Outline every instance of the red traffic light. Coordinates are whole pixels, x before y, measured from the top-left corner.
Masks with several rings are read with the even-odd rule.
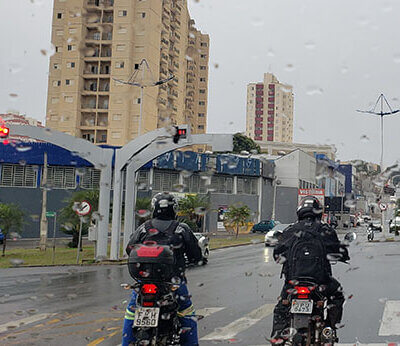
[[[187,133],[187,129],[178,129],[178,135],[181,136],[185,136]]]
[[[2,126],[0,126],[0,138],[7,138],[9,134],[9,128]]]

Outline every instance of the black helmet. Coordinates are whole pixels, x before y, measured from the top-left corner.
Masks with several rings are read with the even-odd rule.
[[[168,192],[163,192],[155,195],[152,200],[153,218],[165,220],[174,220],[176,217],[176,212],[178,204],[177,199],[173,195]]]
[[[323,211],[323,208],[319,200],[314,196],[305,196],[301,201],[297,209],[297,213],[298,219],[299,221],[308,218],[316,218],[321,219]]]

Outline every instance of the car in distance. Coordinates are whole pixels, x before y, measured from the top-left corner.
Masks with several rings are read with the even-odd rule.
[[[194,234],[198,240],[199,247],[201,248],[203,259],[202,258],[202,263],[203,265],[207,264],[210,252],[209,242],[209,238],[201,233],[196,233],[198,232],[194,233]]]
[[[278,223],[280,224],[275,225],[275,227],[271,230],[266,233],[265,238],[265,246],[272,246],[276,245],[279,240],[279,235],[280,235],[292,224],[282,224]]]
[[[272,229],[273,229],[274,226],[279,223],[279,221],[271,220],[263,220],[253,226],[252,231],[254,233],[258,232],[265,233],[266,233]]]

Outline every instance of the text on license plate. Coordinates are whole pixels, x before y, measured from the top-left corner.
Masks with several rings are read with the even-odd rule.
[[[311,300],[303,300],[293,299],[292,302],[291,309],[291,313],[308,314],[312,314],[313,306],[313,301]]]
[[[136,327],[157,327],[158,323],[160,308],[150,308],[138,307],[140,308],[136,308],[135,314],[134,325]]]

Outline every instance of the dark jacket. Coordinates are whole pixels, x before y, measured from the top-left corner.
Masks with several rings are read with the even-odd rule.
[[[308,227],[318,231],[320,234],[328,256],[330,255],[339,261],[345,262],[350,259],[347,248],[346,246],[341,244],[334,229],[330,226],[328,224],[322,223],[318,220],[302,220],[292,225],[280,236],[278,244],[274,248],[273,256],[276,261],[282,257],[287,258],[290,248],[293,243],[297,233]],[[328,266],[327,270],[330,277],[332,274],[331,266],[328,261]],[[286,276],[286,262],[284,262],[282,271]]]
[[[172,235],[170,244],[173,248],[175,257],[176,269],[177,274],[184,275],[186,263],[185,254],[190,264],[191,263],[196,263],[202,261],[202,253],[197,239],[188,225],[184,223],[177,223],[173,236]],[[132,235],[126,249],[127,254],[129,255],[132,247],[136,244],[141,244],[143,241],[148,240],[148,233],[146,229],[146,223],[144,223],[136,229],[136,230]],[[161,232],[166,231],[175,220],[168,220],[152,219],[150,221],[150,225]]]

